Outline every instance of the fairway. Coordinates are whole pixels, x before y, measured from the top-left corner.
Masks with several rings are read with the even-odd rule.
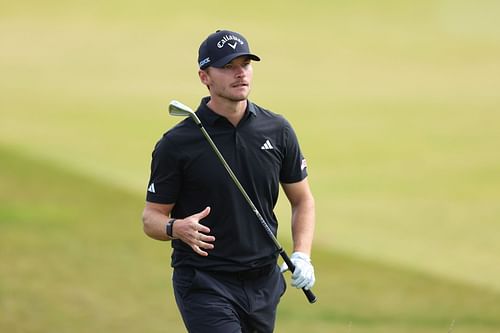
[[[228,28],[243,32],[262,61],[254,64],[254,85],[250,100],[287,117],[297,131],[308,165],[310,182],[317,204],[317,230],[313,258],[317,272],[318,304],[308,305],[302,293],[289,288],[279,308],[277,332],[449,332],[500,332],[500,155],[497,148],[500,141],[500,5],[494,1],[377,1],[255,2],[237,6],[224,0],[208,8],[190,0],[175,4],[162,1],[55,2],[7,2],[0,4],[0,332],[183,332],[170,287],[170,245],[153,241],[142,234],[141,217],[152,148],[163,133],[180,119],[168,116],[167,105],[173,98],[195,108],[206,91],[197,78],[196,56],[199,42],[215,29]],[[279,239],[290,252],[289,209],[282,197],[275,212],[280,221]]]
[[[171,291],[169,259],[169,243],[153,242],[143,234],[139,219],[142,202],[141,196],[130,194],[120,188],[104,185],[99,182],[23,156],[0,147],[0,182],[12,191],[0,193],[0,254],[0,328],[2,332],[182,332],[183,328]],[[280,306],[276,332],[445,332],[454,320],[460,332],[495,332],[500,325],[500,295],[481,289],[441,279],[319,248],[314,256],[318,278],[315,291],[321,299],[311,306],[300,291],[289,288]]]

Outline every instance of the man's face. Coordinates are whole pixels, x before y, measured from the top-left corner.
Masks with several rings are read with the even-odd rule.
[[[251,60],[246,56],[242,56],[234,59],[222,68],[210,67],[208,69],[199,71],[200,80],[208,87],[212,98],[221,98],[236,102],[246,100],[251,90],[251,83],[253,75],[253,68],[251,64]]]

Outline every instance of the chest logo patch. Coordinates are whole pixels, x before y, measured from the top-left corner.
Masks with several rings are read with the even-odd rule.
[[[268,139],[267,141],[266,139],[266,141],[261,147],[262,150],[270,150],[274,149],[274,148]]]

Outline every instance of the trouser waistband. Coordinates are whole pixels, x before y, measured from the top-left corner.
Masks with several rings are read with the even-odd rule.
[[[214,274],[228,276],[236,278],[240,280],[254,280],[262,276],[266,276],[274,269],[276,265],[271,264],[257,268],[240,271],[233,272],[221,271],[206,271]]]

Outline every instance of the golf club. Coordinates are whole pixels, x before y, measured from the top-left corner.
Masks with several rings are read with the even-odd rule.
[[[173,116],[189,116],[198,126],[220,161],[224,166],[233,181],[249,205],[269,237],[273,242],[282,258],[287,265],[292,274],[296,268],[285,251],[256,207],[235,175],[204,127],[199,118],[191,108],[177,101],[174,100],[169,103],[169,113]],[[311,290],[302,289],[310,304],[311,303],[315,303],[317,299]]]

